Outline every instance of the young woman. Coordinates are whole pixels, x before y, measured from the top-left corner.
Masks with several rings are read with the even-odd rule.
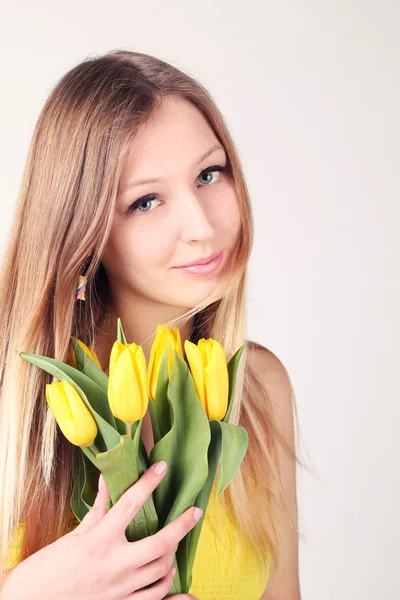
[[[296,500],[295,403],[289,376],[279,359],[267,348],[245,339],[246,313],[246,273],[253,240],[253,226],[250,200],[238,155],[223,118],[207,90],[193,78],[154,56],[128,51],[114,51],[80,63],[61,78],[47,100],[35,128],[3,266],[0,296],[1,341],[0,454],[0,552],[1,598],[25,598],[28,581],[30,600],[162,599],[172,587],[171,565],[178,542],[194,526],[193,507],[155,535],[135,543],[127,542],[123,530],[162,478],[150,468],[107,514],[107,488],[103,485],[93,507],[79,525],[70,510],[75,452],[82,452],[60,433],[45,398],[45,385],[54,378],[19,357],[15,349],[67,360],[73,335],[94,350],[106,374],[120,316],[128,342],[142,345],[148,362],[157,323],[179,328],[182,343],[211,337],[222,342],[227,358],[246,340],[237,375],[236,392],[230,423],[243,425],[249,433],[249,447],[241,468],[226,491],[217,500],[214,488],[204,520],[193,572],[192,594],[172,596],[176,598],[263,600],[299,600],[297,504]],[[154,445],[148,412],[143,421],[142,437],[148,453]],[[85,302],[76,296],[77,282],[83,267],[87,278]]]

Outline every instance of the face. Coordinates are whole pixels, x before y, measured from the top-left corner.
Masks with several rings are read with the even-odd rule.
[[[183,99],[168,97],[164,102],[162,109],[149,120],[136,135],[119,186],[116,210],[111,232],[102,261],[109,278],[114,302],[139,306],[142,302],[148,310],[152,305],[188,309],[205,299],[232,268],[237,248],[240,225],[239,207],[233,179],[228,169],[224,171],[228,157],[210,126],[195,106]],[[217,251],[223,251],[222,260],[216,271],[198,276],[175,268],[208,256]]]

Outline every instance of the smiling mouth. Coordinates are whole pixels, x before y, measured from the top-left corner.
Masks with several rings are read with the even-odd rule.
[[[223,251],[216,256],[208,262],[204,264],[198,264],[189,266],[177,267],[173,267],[177,270],[181,271],[195,275],[205,275],[210,274],[216,271],[220,265],[223,257]]]
[[[217,252],[212,252],[209,256],[205,258],[200,258],[196,263],[195,261],[191,263],[184,265],[178,265],[178,268],[183,268],[195,266],[200,265],[207,264],[219,256],[222,252],[223,251],[215,251]]]

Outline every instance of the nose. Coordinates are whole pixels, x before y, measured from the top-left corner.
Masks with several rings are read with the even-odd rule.
[[[182,241],[189,243],[195,241],[204,241],[211,239],[215,236],[215,229],[212,222],[211,217],[202,200],[197,194],[190,190],[186,190],[182,192],[182,202],[180,202],[180,211],[181,237]]]

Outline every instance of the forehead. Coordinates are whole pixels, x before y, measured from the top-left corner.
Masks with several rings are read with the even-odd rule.
[[[142,179],[166,175],[179,163],[179,168],[192,168],[196,161],[213,145],[218,144],[218,139],[209,123],[196,106],[184,99],[172,96],[164,99],[159,109],[154,112],[148,120],[137,132],[131,144],[127,157],[125,168],[122,176],[123,180],[135,178]]]

